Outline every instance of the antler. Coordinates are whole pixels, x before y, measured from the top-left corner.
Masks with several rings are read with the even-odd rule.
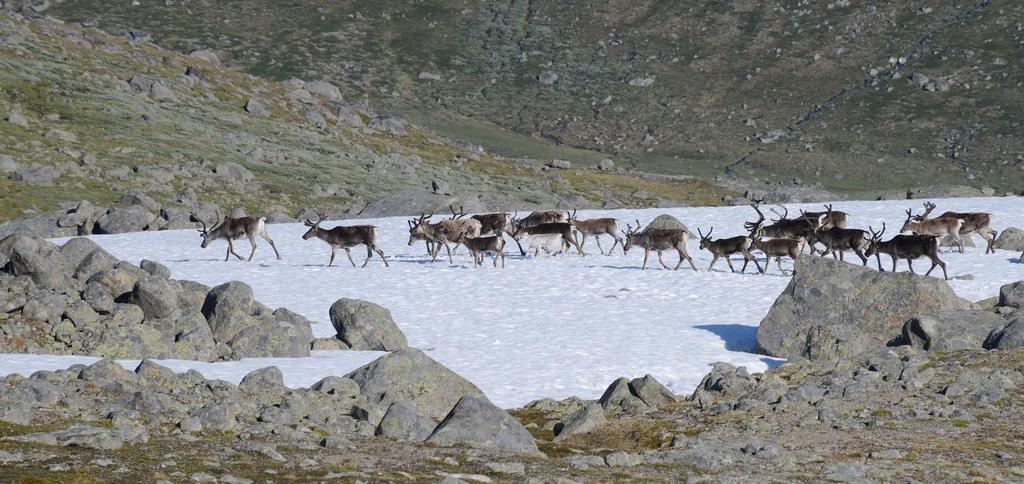
[[[905,211],[907,215],[907,219],[908,221],[912,219],[913,217],[912,210],[910,209],[905,210]]]
[[[775,222],[780,222],[778,221],[784,220],[788,218],[788,209],[783,205],[779,204],[778,206],[782,208],[785,212],[781,214],[773,208],[771,210],[773,213],[780,217],[779,219],[774,219]]]
[[[574,208],[571,212],[567,211],[568,219],[570,221],[575,220],[575,218],[577,210],[575,209]]]
[[[886,229],[885,222],[883,222],[882,229],[879,233],[874,231],[872,226],[869,226],[869,231],[871,232],[871,236],[872,240],[876,241],[880,241],[882,236],[884,233]]]
[[[700,236],[702,240],[710,240],[711,235],[713,231],[713,226],[712,226],[707,234],[703,234],[698,226],[698,233]]]
[[[922,215],[916,215],[912,218],[917,221],[921,221],[926,220],[928,216],[936,207],[935,203],[928,202],[924,202],[924,206],[925,210]]]
[[[452,215],[451,219],[454,220],[459,219],[465,216],[466,215],[464,211],[464,206],[460,206],[460,208],[457,212],[454,208],[450,203],[449,209],[450,208]]]
[[[205,236],[208,231],[208,229],[207,224],[194,213],[192,213],[191,216],[194,221],[197,221],[202,224],[202,229],[196,229],[198,230],[200,234]]]
[[[755,222],[745,222],[744,227],[750,231],[752,236],[756,236],[756,233],[760,231],[762,225],[765,218],[763,214],[759,209],[758,204],[751,204],[751,207],[758,213],[759,219]]]

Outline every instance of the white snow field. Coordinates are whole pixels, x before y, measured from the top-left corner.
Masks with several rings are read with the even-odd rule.
[[[440,260],[431,265],[421,242],[409,247],[406,217],[344,222],[379,224],[383,248],[392,266],[386,269],[377,258],[365,269],[352,268],[342,252],[333,267],[326,267],[330,248],[320,240],[302,241],[303,224],[271,225],[269,230],[283,256],[279,262],[262,239],[254,262],[224,261],[225,241],[202,250],[196,230],[170,231],[92,237],[115,256],[134,262],[147,258],[168,265],[176,279],[191,279],[210,285],[241,279],[253,287],[257,299],[271,307],[287,307],[312,319],[316,336],[333,335],[327,308],[340,297],[365,299],[388,307],[410,343],[478,385],[498,405],[511,408],[545,396],[596,398],[617,376],[635,377],[650,373],[678,394],[689,394],[714,361],[725,361],[759,371],[780,361],[753,353],[756,327],[789,280],[773,264],[765,277],[749,267],[746,274],[732,274],[722,260],[708,273],[709,256],[693,239],[688,247],[701,272],[663,270],[653,256],[646,271],[640,271],[642,250],[605,257],[598,255],[592,239],[585,245],[591,255],[521,257],[510,239],[506,270],[474,266],[464,248],[459,251],[454,266]],[[282,369],[287,385],[307,386],[327,375],[341,375],[373,359],[381,352],[315,352],[311,358],[246,360],[238,362],[208,363],[173,361],[164,363],[179,372],[194,367],[206,375],[237,382],[250,370],[272,364]],[[1024,279],[1024,265],[1016,263],[1020,254],[1003,251],[985,256],[981,238],[974,237],[979,246],[962,255],[943,249],[953,289],[971,301],[995,296],[1002,284]],[[581,211],[579,217],[614,216],[624,225],[637,219],[645,223],[661,213],[673,214],[695,231],[714,225],[716,238],[742,234],[744,220],[752,220],[755,212],[746,207]],[[883,201],[879,202],[836,202],[833,209],[850,212],[850,228],[887,225],[886,239],[902,227],[904,208],[920,211],[921,201]],[[990,211],[995,229],[1024,225],[1021,197],[935,200],[938,211]],[[1,355],[0,374],[66,367],[95,358],[28,355]],[[789,204],[791,215],[801,208],[819,210],[821,204]],[[926,258],[914,265],[919,274],[929,267]],[[362,264],[364,249],[353,250],[357,263]],[[247,256],[248,242],[241,242],[236,250]],[[666,262],[675,265],[675,254],[666,254]],[[850,252],[846,260],[860,261]]]

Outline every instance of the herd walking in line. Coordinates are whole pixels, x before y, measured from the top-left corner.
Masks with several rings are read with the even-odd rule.
[[[905,260],[913,273],[913,260],[925,257],[932,263],[925,276],[939,266],[948,281],[946,265],[939,257],[940,238],[948,235],[959,252],[963,253],[964,237],[976,233],[986,241],[986,254],[993,253],[997,232],[991,228],[991,214],[980,212],[945,212],[934,218],[927,218],[937,206],[924,202],[924,211],[917,216],[908,208],[900,233],[887,240],[882,240],[887,229],[884,222],[879,231],[848,228],[849,215],[826,204],[822,212],[802,212],[791,219],[788,210],[780,204],[781,211],[770,209],[778,217],[767,221],[761,209],[762,199],[751,204],[758,220],[745,222],[746,235],[713,239],[714,225],[705,233],[698,227],[699,248],[712,254],[709,272],[720,258],[725,260],[731,272],[736,272],[731,259],[735,254],[743,257],[742,274],[751,261],[759,273],[766,274],[773,259],[782,273],[782,258],[794,260],[807,250],[812,255],[819,254],[843,261],[845,252],[853,252],[866,267],[871,256],[875,256],[879,271],[883,271],[881,253],[890,256],[894,273],[898,260]],[[432,222],[433,214],[424,214],[408,221],[410,247],[422,240],[433,263],[444,247],[449,263],[454,263],[454,253],[460,244],[468,250],[476,266],[482,266],[486,254],[493,254],[492,266],[505,268],[506,236],[510,237],[524,258],[531,250],[536,258],[542,250],[550,255],[567,254],[573,247],[580,256],[587,256],[584,247],[588,237],[593,237],[601,255],[610,255],[620,245],[625,256],[634,246],[644,251],[641,270],[645,270],[652,250],[665,270],[671,268],[663,259],[663,251],[676,251],[679,260],[672,270],[677,270],[685,260],[694,271],[699,271],[687,249],[687,241],[693,235],[685,228],[644,227],[638,219],[621,231],[615,218],[576,219],[576,210],[535,211],[522,218],[506,212],[471,215],[451,207],[450,218]],[[316,221],[306,219],[304,223],[309,229],[301,238],[308,240],[315,237],[327,243],[331,249],[328,266],[332,266],[339,248],[343,249],[353,267],[357,265],[351,254],[351,248],[366,246],[367,256],[361,267],[366,267],[376,253],[386,266],[390,266],[379,244],[379,228],[373,225],[336,226],[330,229],[320,228],[327,216],[319,213]],[[202,249],[220,238],[227,241],[226,262],[232,254],[241,260],[247,260],[234,251],[233,241],[247,238],[251,245],[250,262],[256,253],[256,236],[261,237],[270,244],[278,260],[282,258],[267,230],[265,217],[218,218],[211,226],[194,214],[192,219],[201,224]],[[606,253],[601,244],[601,236],[611,237],[613,244]],[[756,250],[766,257],[763,268],[754,254]]]

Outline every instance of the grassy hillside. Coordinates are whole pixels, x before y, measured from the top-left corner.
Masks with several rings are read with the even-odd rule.
[[[264,0],[145,2],[132,6],[94,0],[69,0],[46,12],[69,20],[91,22],[110,32],[145,31],[160,45],[183,52],[199,46],[215,48],[229,65],[275,79],[322,77],[340,84],[348,97],[368,96],[384,110],[409,116],[439,133],[479,143],[503,155],[593,160],[611,155],[619,164],[652,171],[705,176],[724,174],[777,180],[800,179],[845,192],[935,184],[991,185],[1000,191],[1020,188],[1024,179],[1020,108],[1024,102],[1021,56],[1024,4],[1008,2],[924,0],[919,2],[774,0],[770,1],[604,1],[511,0],[507,2],[367,0],[271,2]]]
[[[310,93],[301,82],[274,82],[154,45],[44,18],[30,20],[0,10],[0,220],[85,199],[105,206],[115,202],[126,189],[142,188],[161,201],[178,198],[181,192],[191,190],[203,199],[257,211],[293,213],[304,207],[355,214],[370,201],[399,190],[425,191],[433,179],[451,184],[455,195],[494,207],[553,206],[560,204],[596,205],[606,200],[619,205],[644,205],[667,199],[702,204],[716,202],[726,192],[695,180],[641,179],[622,174],[586,170],[541,170],[542,161],[501,159],[404,122],[378,115],[366,101],[344,101]],[[246,111],[250,101],[262,107]],[[241,174],[230,163],[241,165]]]

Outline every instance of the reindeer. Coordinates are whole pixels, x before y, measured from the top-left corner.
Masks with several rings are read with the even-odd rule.
[[[910,272],[915,273],[912,264],[912,260],[925,256],[931,260],[933,266],[925,273],[927,277],[936,266],[940,266],[943,272],[944,279],[948,281],[948,276],[945,263],[938,258],[939,239],[937,235],[897,235],[888,241],[880,241],[886,229],[884,221],[880,232],[876,232],[870,227],[871,235],[870,243],[866,252],[867,256],[875,255],[879,270],[884,272],[880,260],[880,253],[887,253],[892,259],[892,271],[896,272],[896,263],[898,259],[906,259]]]
[[[911,232],[915,234],[940,236],[949,235],[953,238],[954,243],[958,248],[960,253],[963,253],[963,242],[961,236],[961,230],[965,221],[955,218],[946,218],[924,219],[917,221],[913,221],[914,216],[911,209],[906,209],[907,218],[899,232]]]
[[[679,255],[679,260],[673,270],[678,270],[684,260],[688,261],[694,271],[698,271],[686,248],[686,242],[689,234],[683,229],[667,229],[651,228],[641,231],[641,223],[636,219],[636,229],[627,223],[627,230],[623,232],[625,239],[623,246],[624,256],[635,245],[643,248],[644,252],[643,264],[641,269],[645,271],[650,251],[653,250],[657,253],[659,261],[664,268],[669,269],[661,257],[664,250],[674,249]]]
[[[352,266],[357,267],[351,255],[351,248],[361,245],[365,245],[367,249],[367,257],[361,267],[365,268],[375,252],[380,256],[385,266],[389,267],[388,263],[383,252],[378,246],[378,228],[372,225],[340,226],[329,229],[320,228],[320,224],[326,219],[326,215],[318,213],[316,223],[307,218],[304,223],[309,229],[302,237],[305,241],[315,236],[327,243],[331,248],[331,254],[328,267],[332,266],[338,248],[343,248]]]
[[[219,239],[227,239],[228,245],[225,261],[229,259],[230,255],[234,255],[240,260],[244,259],[234,251],[233,241],[246,237],[250,241],[251,251],[248,261],[252,261],[257,249],[255,239],[257,235],[261,237],[269,243],[273,249],[278,260],[282,259],[266,229],[266,217],[248,217],[234,218],[226,217],[221,220],[219,214],[215,214],[218,220],[213,224],[213,228],[209,229],[206,223],[193,213],[191,218],[202,224],[202,228],[198,230],[202,238],[201,247],[205,249],[212,242]]]
[[[565,211],[557,210],[552,211],[535,211],[522,219],[515,222],[520,227],[531,227],[542,224],[553,223],[564,223],[569,221],[569,214]]]
[[[422,214],[410,224],[410,246],[414,241],[412,236],[421,235],[435,243],[435,249],[433,253],[431,262],[435,262],[439,252],[439,244],[447,249],[449,264],[453,263],[451,243],[455,243],[464,236],[468,238],[475,238],[480,235],[481,227],[480,222],[474,219],[451,219],[443,220],[437,223],[430,223],[429,219],[433,214],[429,216]]]
[[[769,237],[775,239],[803,239],[812,242],[815,229],[820,226],[825,216],[823,215],[817,219],[813,219],[808,217],[804,217],[793,219],[788,219],[788,210],[785,206],[779,205],[784,211],[784,213],[780,213],[774,209],[771,210],[780,218],[772,220],[772,224],[761,227],[757,235],[764,237]],[[816,253],[816,249],[813,243],[808,243],[812,255]],[[744,225],[748,230],[752,228],[752,223],[749,222]]]
[[[512,226],[515,216],[506,212],[499,212],[497,213],[479,214],[473,215],[469,218],[477,220],[481,223],[481,236],[490,235],[501,236],[505,234],[512,236],[513,231]],[[464,217],[465,213],[462,206],[456,211],[453,205],[449,205],[453,215],[452,219],[458,219]]]
[[[485,236],[474,238],[468,238],[465,234],[461,234],[458,241],[468,249],[473,257],[475,266],[481,266],[486,252],[494,252],[493,266],[496,267],[499,259],[501,260],[501,267],[505,268],[505,258],[504,253],[505,241],[502,235],[497,235]]]
[[[613,218],[598,218],[579,220],[575,218],[575,210],[569,215],[569,222],[580,236],[579,241],[579,245],[581,249],[585,246],[585,243],[588,236],[593,236],[595,239],[601,254],[610,256],[617,245],[621,245],[625,247],[623,240],[618,234],[619,230],[617,220]],[[606,254],[600,244],[600,235],[608,235],[616,241]],[[641,229],[638,226],[636,230]]]
[[[997,236],[997,232],[991,228],[991,214],[983,212],[955,212],[947,211],[935,218],[938,219],[960,219],[964,221],[960,231],[960,236],[978,233],[987,243],[985,254],[995,253],[994,244]],[[925,212],[918,216],[914,216],[914,220],[919,222],[927,220],[928,215],[936,208],[936,204],[929,202],[924,202]]]
[[[835,227],[828,229],[824,229],[824,224],[815,229],[814,236],[816,241],[822,243],[827,249],[821,253],[823,257],[831,252],[834,259],[844,260],[844,251],[851,250],[861,259],[864,266],[867,266],[867,258],[864,254],[870,239],[867,231],[856,229],[850,229]],[[831,205],[826,205],[827,211],[825,217],[829,217],[832,212]]]
[[[581,256],[585,255],[572,234],[572,226],[567,222],[553,223],[545,223],[532,226],[524,226],[517,222],[514,226],[513,238],[520,246],[521,255],[525,256],[527,251],[522,248],[523,242],[528,247],[535,249],[535,256],[539,255],[539,251],[542,247],[547,251],[553,251],[556,244],[558,248],[555,252],[561,251],[567,253],[569,245],[575,247]]]
[[[406,221],[410,230],[410,234],[408,244],[410,246],[414,245],[415,242],[420,241],[424,242],[428,251],[428,255],[434,256],[435,251],[439,250],[439,246],[425,235],[421,233],[414,233],[414,228],[416,224],[416,219]]]
[[[713,258],[708,269],[710,271],[719,258],[724,257],[731,271],[735,272],[730,260],[729,256],[736,253],[741,253],[746,260],[753,261],[759,272],[763,274],[765,272],[760,266],[756,259],[749,251],[752,241],[750,237],[746,236],[740,236],[723,239],[712,240],[713,226],[705,236],[698,227],[698,233],[700,236],[700,249],[707,250],[713,254]]]
[[[759,234],[763,225],[764,217],[757,204],[751,204],[752,208],[756,211],[759,217],[758,221],[745,223],[745,226],[751,229],[750,239],[752,240],[749,251],[758,250],[766,255],[766,260],[765,273],[774,256],[781,273],[786,274],[781,265],[781,258],[787,256],[794,260],[799,256],[802,251],[805,241],[802,239],[780,238],[765,240],[761,238]],[[746,258],[741,272],[744,272],[748,264],[748,260]]]
[[[815,224],[820,224],[826,230],[833,228],[847,228],[848,215],[844,212],[838,211],[832,211],[830,216],[828,212],[807,212],[801,209],[799,219],[805,219],[810,221]]]

